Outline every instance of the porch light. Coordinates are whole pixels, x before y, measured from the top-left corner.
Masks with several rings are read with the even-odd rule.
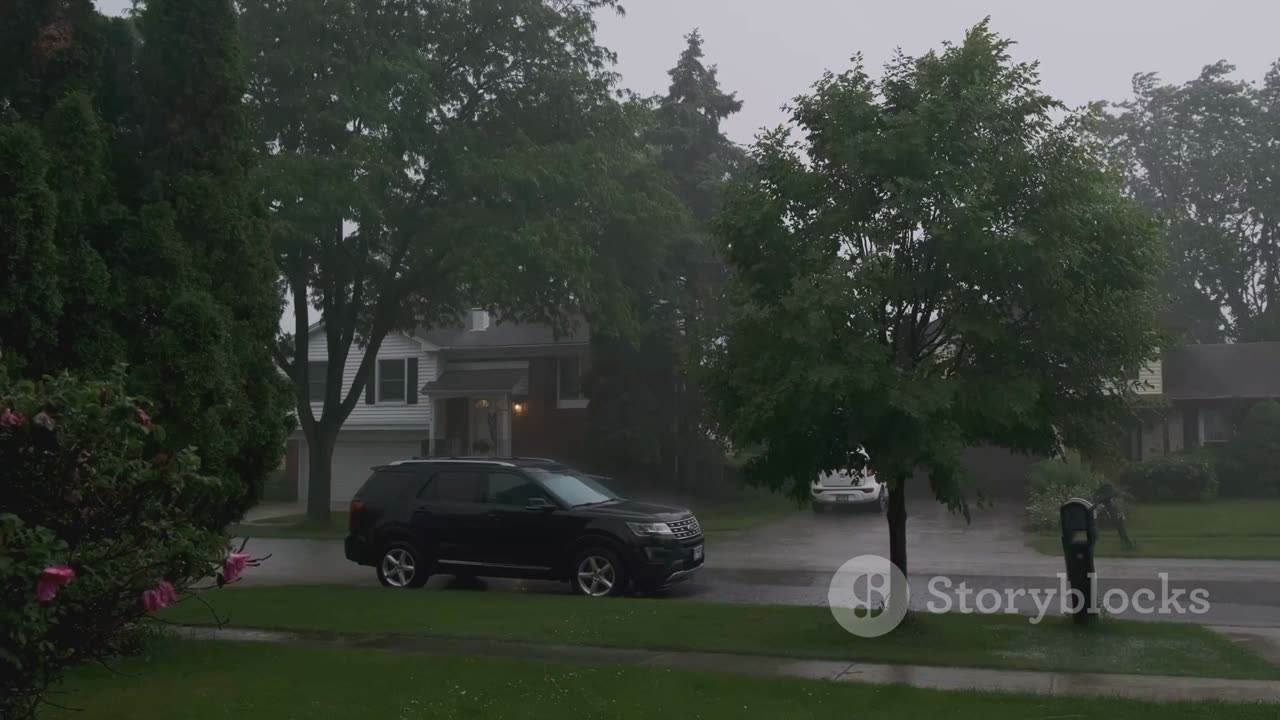
[[[512,412],[517,416],[522,416],[526,413],[528,408],[527,403],[523,402],[516,402],[512,404]]]

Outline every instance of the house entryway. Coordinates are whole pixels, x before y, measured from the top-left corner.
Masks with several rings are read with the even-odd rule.
[[[438,429],[431,455],[438,456],[511,456],[511,401],[507,395],[479,395],[447,398],[436,401],[437,407]]]

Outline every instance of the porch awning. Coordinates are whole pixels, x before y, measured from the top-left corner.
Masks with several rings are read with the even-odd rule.
[[[480,369],[478,370],[450,370],[445,372],[436,380],[428,383],[422,388],[422,392],[433,398],[461,397],[477,395],[511,394],[526,378],[528,369]]]

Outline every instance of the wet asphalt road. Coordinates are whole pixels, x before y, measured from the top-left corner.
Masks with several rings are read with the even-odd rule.
[[[888,555],[883,519],[872,514],[798,512],[757,530],[708,536],[706,567],[693,578],[667,592],[668,597],[696,600],[795,605],[825,605],[832,575],[847,559],[864,554]],[[1027,548],[1015,511],[995,508],[976,514],[972,526],[936,507],[926,507],[909,522],[910,583],[914,608],[959,611],[965,589],[965,606],[992,608],[1000,595],[1002,606],[1030,616],[1039,613],[1033,589],[1050,615],[1059,614],[1062,558],[1043,556]],[[1157,611],[1146,615],[1129,608],[1112,614],[1123,617],[1228,625],[1280,627],[1280,562],[1103,559],[1098,561],[1100,599],[1109,590],[1123,591],[1128,597],[1145,590],[1139,602]],[[345,559],[340,541],[254,540],[249,547],[255,555],[271,554],[271,558],[245,578],[245,585],[323,584],[376,585],[373,569],[352,564]],[[567,584],[535,581],[482,580],[465,585],[446,575],[430,580],[426,591],[568,593]],[[1207,612],[1192,612],[1191,590],[1204,590]],[[1112,610],[1120,610],[1120,593],[1114,593]]]

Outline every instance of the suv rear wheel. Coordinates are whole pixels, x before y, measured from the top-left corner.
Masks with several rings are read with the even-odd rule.
[[[602,546],[592,546],[577,553],[573,562],[573,574],[571,578],[571,585],[576,593],[591,597],[611,597],[624,595],[629,579],[625,570],[616,553]]]
[[[426,561],[421,552],[410,543],[402,542],[395,542],[386,547],[377,565],[377,578],[383,586],[397,588],[421,588],[429,579],[429,569]]]

